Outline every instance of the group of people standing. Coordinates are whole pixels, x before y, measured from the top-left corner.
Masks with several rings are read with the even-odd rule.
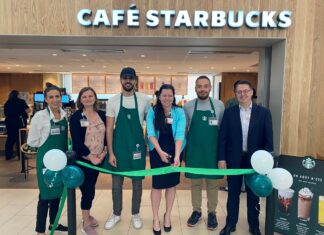
[[[187,103],[183,109],[176,105],[174,86],[165,83],[159,88],[157,102],[152,108],[149,99],[145,94],[135,92],[137,77],[134,68],[126,67],[121,71],[120,78],[122,92],[114,96],[107,102],[106,113],[97,110],[97,94],[90,86],[80,90],[77,102],[78,110],[71,117],[70,126],[73,148],[79,160],[120,172],[146,169],[146,143],[142,126],[145,119],[151,168],[158,168],[171,165],[175,167],[181,166],[181,161],[185,161],[187,167],[212,168],[251,168],[249,161],[253,152],[260,149],[273,151],[271,114],[267,109],[252,103],[252,85],[247,81],[237,81],[234,86],[234,91],[239,104],[225,110],[222,102],[210,97],[211,83],[208,77],[202,76],[197,78],[195,86],[197,98]],[[43,181],[44,166],[42,162],[45,153],[52,147],[67,151],[67,122],[66,115],[60,104],[61,95],[58,87],[53,86],[45,89],[45,100],[48,105],[46,109],[36,113],[32,119],[27,144],[39,148],[37,155],[37,173],[40,192],[37,213],[36,233],[45,235],[47,211],[50,207],[50,230],[57,213],[62,188],[47,188]],[[176,192],[176,187],[180,182],[180,173],[171,173],[152,177],[151,201],[153,216],[153,233],[157,235],[172,230],[171,214]],[[186,174],[185,176],[191,180],[191,191],[193,211],[187,222],[188,226],[194,227],[202,217],[202,182],[206,181],[208,214],[207,228],[214,231],[218,225],[216,210],[218,198],[217,176]],[[81,231],[88,235],[97,235],[95,228],[99,223],[90,213],[95,193],[95,187],[99,171],[80,166],[86,177],[80,188],[82,194],[81,205],[83,223]],[[226,226],[221,230],[220,235],[227,235],[234,231],[238,218],[240,190],[243,176],[229,176],[228,181],[228,196]],[[123,176],[112,174],[112,190],[113,212],[105,224],[105,229],[112,229],[121,219],[123,204]],[[142,177],[132,177],[132,204],[131,211],[133,228],[140,229],[144,223],[139,215],[142,195]],[[258,218],[258,198],[248,188],[247,193],[249,231],[254,235],[260,234]],[[159,211],[163,188],[165,192],[166,207],[162,222],[160,222]],[[60,224],[56,230],[67,231],[67,227]]]

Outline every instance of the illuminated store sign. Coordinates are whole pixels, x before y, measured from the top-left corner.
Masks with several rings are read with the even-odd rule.
[[[161,26],[167,28],[173,27],[176,28],[184,27],[189,28],[222,28],[226,26],[233,28],[239,28],[245,25],[250,28],[287,28],[291,26],[291,11],[286,10],[278,12],[276,11],[253,11],[245,12],[240,10],[238,11],[224,11],[214,10],[210,12],[202,10],[197,10],[193,12],[189,12],[186,10],[148,10],[145,14],[146,26],[152,28]],[[83,9],[78,12],[77,17],[78,22],[83,26],[89,27],[92,26],[98,27],[102,25],[108,27],[118,27],[125,22],[128,27],[140,27],[140,23],[141,13],[139,9],[135,9],[137,5],[133,4],[126,10],[119,9],[108,12],[104,9],[98,9],[94,11],[90,9]]]

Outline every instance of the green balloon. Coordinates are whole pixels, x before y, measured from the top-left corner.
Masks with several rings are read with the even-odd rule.
[[[264,175],[256,175],[250,179],[250,188],[255,195],[259,197],[265,197],[269,196],[272,192],[273,188],[271,180],[266,176]]]
[[[64,185],[65,185],[69,188],[76,188],[83,184],[84,178],[84,174],[82,170],[78,167],[73,165],[67,165],[62,171],[62,178]]]
[[[253,188],[251,186],[253,181],[254,182],[256,177],[260,174],[257,173],[253,173],[255,174],[248,174],[244,175],[244,179],[246,184],[249,188]]]
[[[43,176],[44,182],[48,188],[52,188],[62,186],[63,184],[61,175],[61,171],[52,171],[47,169],[44,174],[44,178]]]

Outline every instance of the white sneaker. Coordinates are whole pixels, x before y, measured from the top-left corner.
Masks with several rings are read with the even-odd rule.
[[[113,213],[107,221],[105,225],[105,229],[107,229],[108,230],[113,228],[121,219],[121,217],[114,214]]]
[[[142,228],[143,224],[142,220],[139,213],[137,214],[132,215],[132,222],[133,226],[135,229],[139,229]]]

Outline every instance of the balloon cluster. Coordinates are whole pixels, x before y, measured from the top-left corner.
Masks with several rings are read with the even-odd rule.
[[[75,153],[69,150],[66,154],[62,151],[57,149],[52,149],[45,153],[43,160],[44,166],[46,167],[46,171],[44,173],[44,181],[47,187],[51,188],[63,185],[63,184],[70,188],[74,188],[78,187],[83,183],[84,179],[84,174],[82,170],[78,167],[74,165],[67,165],[68,161],[70,164],[75,158]]]
[[[269,196],[274,188],[280,190],[288,189],[292,186],[293,178],[289,171],[285,169],[281,168],[273,168],[274,162],[272,155],[268,152],[264,150],[259,150],[254,152],[251,158],[251,163],[252,167],[257,173],[245,176],[245,181],[248,187],[252,190],[254,194],[260,197],[265,197]]]

